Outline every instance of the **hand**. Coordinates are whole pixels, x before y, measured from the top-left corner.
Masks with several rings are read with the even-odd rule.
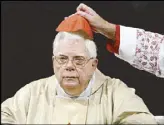
[[[78,12],[76,13],[82,16],[88,20],[91,26],[93,31],[97,33],[102,33],[102,28],[103,30],[104,24],[107,22],[97,14],[93,9],[82,3],[82,4],[79,5],[76,10]]]
[[[93,31],[97,33],[99,33],[107,37],[108,38],[115,40],[115,25],[110,23],[105,20],[100,16],[91,8],[88,6],[82,3],[77,7],[76,11],[78,11],[74,14],[78,14],[87,19],[90,24]]]

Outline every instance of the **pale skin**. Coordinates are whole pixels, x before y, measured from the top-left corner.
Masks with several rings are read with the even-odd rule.
[[[82,3],[76,8],[76,13],[74,14],[78,14],[80,15],[86,19],[87,19],[91,26],[93,31],[96,33],[99,33],[110,39],[113,39],[111,40],[115,41],[115,37],[116,25],[111,23],[110,23],[104,19],[99,15],[90,7]],[[69,16],[75,15],[73,14]],[[65,18],[67,18],[66,16]]]
[[[86,65],[82,68],[76,68],[72,62],[72,57],[77,56],[83,56],[89,59],[88,53],[85,46],[84,41],[83,39],[65,39],[60,41],[58,48],[56,51],[55,55],[65,55],[69,57],[69,59],[68,63],[61,66],[57,62],[53,57],[53,66],[54,72],[56,76],[58,81],[59,81],[60,85],[66,93],[72,96],[78,96],[86,89],[91,78],[93,74],[97,67],[98,61],[96,58],[90,59]]]

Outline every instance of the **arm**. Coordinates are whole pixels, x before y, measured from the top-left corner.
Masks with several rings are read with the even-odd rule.
[[[127,87],[128,86],[119,80],[114,80],[113,103],[113,123],[116,124],[151,124],[156,124],[156,122],[153,115],[151,114],[141,98],[135,94],[135,89]]]
[[[127,62],[137,69],[144,70],[153,74],[159,77],[163,77],[164,79],[164,35],[163,35],[156,33],[146,31],[142,29],[129,27],[121,26],[110,23],[105,20],[96,13],[93,9],[89,7],[84,4],[80,4],[77,8],[77,14],[79,14],[88,20],[94,31],[103,35],[108,38],[114,40],[112,41],[116,41],[112,43],[108,41],[107,47],[108,51],[109,51],[113,53],[119,58]]]
[[[1,123],[4,124],[24,124],[26,123],[26,119],[28,108],[30,97],[30,90],[29,85],[26,85],[26,86],[20,89],[13,97],[6,100],[1,104]]]
[[[141,70],[144,70],[155,75],[159,77],[163,77],[164,79],[164,35],[143,30],[143,29],[128,27],[116,25],[116,40],[114,44],[112,46],[112,44],[108,42],[107,47],[108,51],[115,53],[116,56],[121,59],[127,62],[134,67]]]

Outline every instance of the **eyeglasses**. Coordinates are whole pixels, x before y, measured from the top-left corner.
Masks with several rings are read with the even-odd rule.
[[[83,68],[89,61],[90,60],[94,58],[92,57],[88,59],[82,56],[74,56],[71,61],[76,68]],[[54,56],[54,58],[58,63],[58,64],[62,66],[63,65],[68,63],[69,59],[69,57],[64,55],[59,55],[61,56]]]

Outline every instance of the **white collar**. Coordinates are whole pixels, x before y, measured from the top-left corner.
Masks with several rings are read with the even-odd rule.
[[[77,99],[84,98],[86,98],[90,95],[92,86],[94,82],[95,78],[95,73],[94,73],[86,89],[81,93],[79,97],[77,97]],[[71,98],[73,97],[64,92],[63,88],[61,87],[57,79],[56,78],[57,88],[56,86],[57,92],[57,97]]]

